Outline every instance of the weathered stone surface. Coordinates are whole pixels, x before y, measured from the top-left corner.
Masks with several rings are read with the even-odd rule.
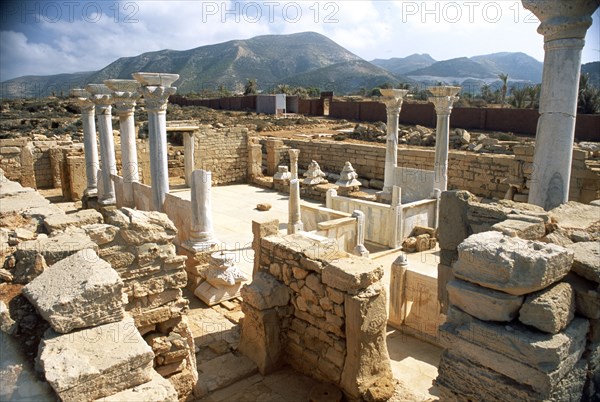
[[[600,242],[581,242],[579,243],[574,243],[566,246],[566,248],[574,253],[574,258],[572,268],[573,271],[584,278],[600,283]]]
[[[458,307],[473,316],[482,320],[493,321],[510,321],[517,316],[519,309],[523,303],[524,297],[511,295],[506,293],[484,288],[483,287],[460,280],[452,280],[447,285],[447,289],[450,303]]]
[[[266,375],[280,368],[283,362],[284,345],[281,339],[281,322],[276,309],[257,310],[249,305],[243,305],[244,317],[242,324],[239,350],[256,364],[261,374]]]
[[[547,243],[552,243],[561,246],[565,247],[568,245],[573,243],[569,237],[561,231],[560,230],[556,230],[553,232],[548,234],[541,239],[540,240]]]
[[[71,227],[80,227],[83,225],[89,225],[102,223],[103,219],[100,213],[93,209],[85,209],[72,214],[58,214],[49,216],[44,219],[44,226],[49,233],[56,231],[61,231]]]
[[[12,335],[15,330],[17,326],[15,321],[11,317],[8,308],[4,302],[0,300],[0,331]]]
[[[353,398],[363,398],[369,390],[373,393],[376,388],[384,392],[387,387],[377,387],[384,381],[393,379],[385,338],[387,319],[386,304],[387,304],[385,291],[380,284],[376,284],[356,296],[346,295],[344,304],[345,308],[346,326],[347,354],[350,358],[346,358],[341,378],[341,388]],[[393,388],[388,395],[383,395],[387,400],[393,393]]]
[[[571,286],[567,283],[562,282],[543,290],[527,296],[525,301],[519,312],[519,320],[523,323],[534,327],[542,331],[553,334],[557,333],[567,326],[574,317],[575,307],[575,295]]]
[[[569,230],[586,230],[599,221],[600,221],[600,207],[598,206],[582,204],[574,201],[570,201],[550,211],[551,218],[557,223],[559,227]]]
[[[371,259],[363,257],[354,257],[350,258],[342,258],[332,261],[325,266],[322,275],[322,282],[326,285],[345,292],[356,294],[378,281],[383,277],[383,267]]]
[[[454,274],[458,278],[473,282],[485,287],[498,290],[518,296],[540,290],[561,279],[569,272],[573,258],[573,254],[564,248],[552,244],[509,237],[499,232],[485,232],[471,236],[458,246],[459,258],[453,265]]]
[[[272,205],[268,203],[259,203],[256,208],[257,210],[262,211],[269,211],[272,207]]]
[[[78,252],[58,262],[47,269],[35,279],[23,288],[23,293],[44,319],[48,321],[55,331],[61,333],[67,333],[77,328],[84,328],[122,320],[124,314],[122,296],[123,283],[118,274],[109,264],[99,258],[93,250],[87,249]]]
[[[589,281],[572,272],[570,272],[565,278],[564,280],[571,285],[575,293],[575,300],[576,312],[590,319],[600,319],[600,289],[596,282]]]
[[[133,387],[109,396],[95,400],[98,402],[141,402],[145,401],[162,402],[178,402],[178,397],[177,393],[171,382],[153,370],[152,371],[151,381]]]
[[[91,400],[105,397],[150,381],[153,375],[152,367],[154,354],[137,330],[130,316],[121,321],[62,335],[49,331],[45,335],[40,344],[39,363],[47,381],[63,401],[72,401]]]
[[[125,241],[131,245],[141,245],[145,243],[163,243],[171,240],[177,235],[177,229],[169,219],[166,214],[154,211],[139,211],[124,207],[114,211],[107,217],[107,223],[111,224],[120,228],[120,234]]]
[[[0,281],[7,282],[12,282],[14,278],[11,272],[3,268],[0,268]]]
[[[289,289],[280,282],[276,280],[273,276],[263,272],[258,272],[255,276],[251,284],[243,286],[241,290],[241,294],[245,302],[259,310],[269,309],[275,307],[287,305],[290,299]]]
[[[114,240],[116,235],[118,232],[118,228],[114,226],[102,223],[86,225],[82,226],[82,228],[91,239],[94,242],[100,246],[109,243]]]
[[[468,225],[467,214],[468,207],[470,202],[475,202],[476,198],[467,191],[459,190],[461,191],[447,191],[442,193],[440,204],[439,219],[440,219],[438,237],[440,248],[450,250],[456,249],[460,243],[472,233]]]
[[[511,237],[517,237],[529,240],[536,240],[542,238],[545,234],[545,223],[541,220],[534,222],[529,222],[525,220],[515,219],[508,219],[492,226],[492,229]]]
[[[194,390],[194,394],[197,398],[203,396],[215,390],[220,389],[237,381],[250,376],[255,373],[257,369],[255,364],[251,360],[244,356],[240,356],[229,353],[211,360],[198,366],[199,373],[199,378]]]
[[[39,257],[43,257],[43,263],[49,266],[73,254],[86,249],[98,250],[97,246],[88,236],[81,232],[73,232],[75,233],[62,234],[51,237],[44,237],[38,236],[38,239],[19,243],[15,255],[17,262],[14,274],[14,282],[19,283],[28,283],[43,271],[40,267],[41,262]]]

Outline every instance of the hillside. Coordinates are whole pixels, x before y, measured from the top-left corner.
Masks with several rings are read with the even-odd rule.
[[[436,62],[429,54],[414,54],[403,58],[379,59],[372,60],[371,63],[385,69],[391,73],[402,75],[418,69],[429,67]]]

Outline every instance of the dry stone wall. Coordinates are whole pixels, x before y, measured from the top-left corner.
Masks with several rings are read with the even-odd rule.
[[[201,125],[198,132],[195,133],[195,169],[202,169],[212,172],[213,185],[233,183],[240,183],[246,181],[248,165],[248,129],[241,127],[236,127],[215,129],[210,126]]]

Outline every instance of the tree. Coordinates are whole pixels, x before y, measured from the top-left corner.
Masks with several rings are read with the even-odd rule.
[[[600,89],[590,84],[588,74],[581,74],[579,83],[578,100],[578,105],[577,109],[578,113],[583,114],[591,114],[600,113]]]
[[[541,84],[526,87],[527,92],[527,96],[529,100],[529,107],[533,109],[539,107],[539,100],[541,89]]]
[[[525,102],[526,99],[528,94],[528,90],[527,87],[519,88],[515,86],[512,86],[511,89],[511,103],[514,107],[519,108],[524,108]]]
[[[481,86],[481,96],[486,102],[490,102],[492,101],[494,97],[490,86],[489,84],[485,84]]]
[[[504,106],[508,87],[508,74],[503,73],[499,73],[498,78],[502,81],[501,96],[501,100],[502,106]]]
[[[258,89],[257,80],[255,79],[248,79],[244,89],[244,95],[253,95],[258,93]]]

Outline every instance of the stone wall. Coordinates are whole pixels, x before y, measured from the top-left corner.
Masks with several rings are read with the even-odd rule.
[[[244,318],[239,350],[255,362],[263,374],[273,371],[286,362],[302,373],[339,386],[351,398],[389,398],[394,389],[387,348],[385,343],[386,313],[386,295],[380,281],[383,274],[382,267],[369,259],[352,256],[338,250],[332,242],[310,239],[301,235],[274,236],[255,239],[255,270],[253,282],[242,289]],[[260,236],[261,231],[255,222],[253,229],[256,235]]]
[[[248,166],[248,129],[241,127],[235,127],[219,129],[215,129],[210,126],[201,125],[198,132],[195,135],[195,148],[194,152],[195,160],[195,169],[202,169],[212,172],[213,185],[246,182]]]
[[[463,189],[479,196],[488,197],[504,198],[509,187],[508,183],[523,186],[523,191],[517,201],[526,201],[528,184],[533,170],[533,146],[527,145],[513,146],[515,155],[485,154],[477,154],[464,151],[449,151],[448,183],[449,189]],[[376,189],[384,178],[385,156],[385,146],[354,144],[327,141],[313,141],[283,139],[284,144],[291,148],[300,149],[299,166],[306,169],[313,159],[318,162],[324,172],[339,174],[346,161],[350,161],[361,179],[369,181]],[[570,200],[589,202],[600,197],[600,169],[592,167],[587,159],[588,152],[575,148],[573,158],[573,165],[570,194]],[[398,151],[398,166],[430,170],[434,168],[434,149],[412,148],[403,148]],[[263,147],[263,160],[269,160],[267,147]],[[273,163],[286,163],[283,158]]]

